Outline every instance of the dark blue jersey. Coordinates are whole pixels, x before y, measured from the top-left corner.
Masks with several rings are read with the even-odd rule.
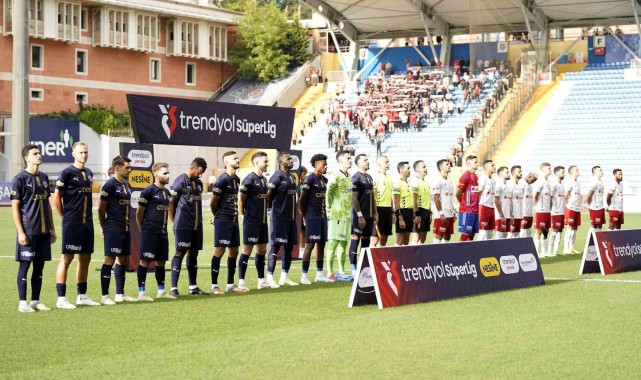
[[[352,177],[352,182],[354,186],[353,191],[357,193],[358,202],[364,218],[369,219],[374,217],[375,204],[374,197],[374,183],[372,177],[366,173],[357,172]],[[358,218],[355,210],[353,207],[352,212],[352,218]]]
[[[92,190],[93,174],[91,170],[87,168],[79,169],[72,165],[62,170],[55,187],[62,193],[62,202],[63,212],[62,225],[76,225],[80,224],[93,223],[92,214]]]
[[[176,178],[171,188],[171,194],[176,203],[174,219],[174,230],[202,230],[202,197],[203,185],[200,179],[193,180],[183,173]]]
[[[164,188],[159,188],[157,185],[153,184],[144,189],[140,195],[139,202],[139,206],[145,206],[145,209],[142,226],[141,230],[150,232],[166,234],[167,232],[168,207],[171,195],[168,189]]]
[[[20,212],[23,228],[27,235],[44,234],[50,233],[52,222],[50,218],[50,206],[48,198],[50,197],[49,179],[47,175],[41,172],[35,175],[23,170],[13,178],[11,190],[10,199],[20,201]]]
[[[314,173],[310,173],[306,178],[301,190],[307,193],[307,206],[305,218],[309,220],[314,219],[326,219],[326,204],[327,178],[322,175],[318,176]]]
[[[106,215],[103,227],[103,231],[129,231],[129,216],[131,196],[131,189],[129,183],[125,179],[123,183],[118,182],[115,177],[111,177],[104,184],[101,191],[101,199],[108,202],[106,211]]]
[[[237,221],[238,207],[237,200],[238,202],[238,191],[240,183],[239,177],[235,175],[231,176],[226,172],[220,175],[213,185],[213,194],[220,197],[216,210],[215,216],[216,220],[225,221],[230,221],[234,222]]]
[[[243,222],[252,223],[266,223],[267,198],[266,195],[268,189],[267,184],[267,179],[263,176],[259,176],[255,173],[253,171],[244,178],[240,187],[240,192],[246,195],[245,207],[244,214],[244,218]]]
[[[295,177],[290,173],[286,173],[278,169],[270,178],[268,186],[272,189],[272,218],[277,221],[295,221],[296,197],[296,190],[297,186]]]

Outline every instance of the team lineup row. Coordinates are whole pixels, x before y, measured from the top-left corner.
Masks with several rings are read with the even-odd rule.
[[[555,167],[556,182],[548,181],[551,165],[543,163],[541,180],[532,172],[523,180],[520,166],[498,168],[498,179],[493,178],[496,167],[492,161],[484,162],[485,177],[479,181],[475,173],[478,168],[478,158],[471,156],[466,159],[468,170],[463,174],[455,191],[449,178],[450,163],[444,159],[437,162],[438,175],[428,185],[426,164],[421,160],[414,163],[415,178],[411,179],[409,162],[397,164],[400,179],[392,185],[387,156],[377,157],[378,172],[375,179],[369,173],[369,159],[364,155],[355,156],[358,171],[351,177],[348,172],[352,165],[352,157],[344,151],[336,155],[341,170],[326,179],[327,157],[319,153],[311,158],[313,171],[304,181],[298,194],[291,155],[278,154],[279,169],[267,180],[264,175],[270,162],[265,152],[257,152],[250,158],[255,169],[241,181],[236,174],[240,160],[235,151],[223,154],[225,172],[215,181],[210,204],[214,228],[214,254],[211,260],[212,294],[248,292],[244,277],[254,247],[259,289],[299,284],[288,278],[293,248],[298,243],[297,212],[302,213],[305,229],[302,284],[311,284],[308,275],[312,251],[316,248],[316,282],[351,281],[345,270],[345,255],[348,251],[353,273],[356,268],[358,248],[373,245],[385,245],[395,226],[397,245],[408,245],[411,232],[416,232],[416,243],[424,243],[430,227],[432,211],[438,216],[433,220],[434,243],[449,242],[455,220],[454,195],[459,203],[459,230],[463,241],[472,239],[480,229],[479,239],[491,238],[493,228],[497,229],[497,238],[530,236],[535,202],[536,243],[543,237],[540,255],[544,256],[548,229],[552,227],[549,252],[556,252],[564,222],[571,228],[566,235],[566,253],[573,251],[573,238],[580,221],[581,198],[577,167],[568,168],[575,182],[566,193],[563,187],[564,168]],[[60,173],[51,202],[62,218],[62,253],[56,276],[57,308],[76,308],[66,297],[66,280],[68,268],[74,256],[78,257],[76,305],[111,305],[124,301],[154,301],[146,292],[147,267],[154,261],[159,298],[179,298],[178,284],[183,258],[186,258],[190,295],[208,295],[197,286],[197,257],[203,245],[202,199],[203,187],[200,177],[208,166],[203,158],[194,159],[186,173],[179,174],[169,190],[169,166],[162,162],[153,165],[155,182],[142,191],[134,219],[140,231],[140,264],[137,272],[139,295],[135,298],[124,294],[125,268],[130,250],[129,213],[132,192],[127,180],[131,170],[129,158],[117,156],[112,163],[113,174],[102,186],[98,213],[105,254],[100,276],[102,295],[100,304],[86,297],[88,267],[94,246],[91,189],[94,174],[85,166],[88,156],[88,145],[78,141],[73,147],[74,163]],[[43,159],[37,146],[28,144],[22,151],[27,168],[13,179],[11,193],[13,217],[17,231],[16,259],[19,263],[18,279],[19,311],[51,310],[39,301],[44,263],[51,259],[51,245],[56,238],[49,198],[48,176],[38,170]],[[596,166],[593,170],[598,184],[588,193],[593,227],[600,228],[604,221],[602,173]],[[611,228],[619,228],[623,220],[622,205],[621,170],[614,170],[616,186],[608,190],[607,202],[610,207]],[[171,288],[165,291],[165,265],[169,258],[167,220],[172,219],[175,238],[175,254],[171,261]],[[218,285],[218,273],[226,250],[228,277],[225,292]],[[277,284],[273,277],[280,248],[283,248],[281,277]],[[27,303],[27,273],[33,263],[31,303]],[[111,300],[109,293],[112,269],[116,284],[116,296]],[[328,276],[323,275],[325,246],[328,241]],[[243,251],[238,260],[240,243],[239,215],[242,219]],[[338,274],[334,274],[333,263],[338,255]],[[271,230],[267,224],[267,210],[271,210]],[[238,264],[239,284],[235,285],[235,273]],[[267,256],[267,242],[272,248]]]

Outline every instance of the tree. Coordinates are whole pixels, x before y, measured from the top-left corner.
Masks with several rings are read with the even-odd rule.
[[[289,64],[289,68],[297,67],[305,63],[310,57],[310,53],[308,52],[309,38],[307,30],[301,26],[299,16],[295,14],[292,21],[288,23],[288,26],[285,33],[285,46],[283,47],[287,54],[291,56],[291,60]]]

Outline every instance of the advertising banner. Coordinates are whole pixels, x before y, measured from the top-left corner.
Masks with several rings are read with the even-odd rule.
[[[641,270],[641,229],[631,229],[633,230],[594,231],[588,236],[581,263],[579,274],[598,273],[605,275]]]
[[[289,148],[291,141],[295,112],[295,108],[270,107],[162,97],[145,96],[128,94],[127,98],[135,137],[138,143],[203,146],[251,148]]]
[[[10,194],[11,188],[11,182],[0,182],[0,206],[11,206]]]
[[[151,169],[154,163],[153,144],[124,143],[120,143],[120,154],[127,157],[131,160],[131,172],[128,180],[132,189],[129,226],[131,242],[128,270],[137,270],[140,257],[140,239],[141,233],[136,223],[136,212],[141,192],[148,186],[154,183],[154,178]],[[153,268],[152,264],[149,269]]]
[[[377,302],[378,308],[385,308],[423,302],[540,285],[544,285],[544,278],[532,238],[519,238],[459,243],[421,245],[397,247],[366,248],[361,256],[349,303],[349,307]]]
[[[72,150],[72,145],[80,139],[79,125],[79,121],[39,119],[29,119],[29,137],[30,143],[37,145],[40,149],[44,163],[73,163]]]

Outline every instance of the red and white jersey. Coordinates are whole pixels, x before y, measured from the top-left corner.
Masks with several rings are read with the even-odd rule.
[[[526,183],[522,181],[516,183],[512,181],[508,181],[508,191],[511,195],[512,213],[512,218],[517,219],[522,219],[524,214],[524,210],[523,209],[524,205],[525,187]],[[532,209],[531,194],[531,186],[530,189],[530,202],[529,206],[530,214]]]
[[[512,195],[510,189],[508,189],[508,184],[499,179],[495,184],[494,193],[495,193],[495,197],[499,197],[499,204],[501,205],[501,209],[503,213],[504,218],[508,219],[512,219]],[[495,218],[498,219],[500,218],[500,214],[499,214],[497,209],[495,209]]]
[[[623,187],[621,182],[614,181],[609,185],[607,190],[608,194],[612,194],[611,201],[608,209],[614,211],[623,211]]]
[[[538,201],[536,205],[536,212],[543,213],[549,213],[551,210],[550,205],[551,198],[551,194],[550,183],[544,178],[542,177],[534,183],[534,194],[538,194]]]
[[[594,210],[599,210],[604,209],[604,186],[601,180],[594,178],[590,184],[589,189],[593,191],[593,195],[589,204],[589,209]]]
[[[569,177],[565,184],[565,190],[570,193],[566,207],[570,210],[577,212],[580,212],[581,202],[582,202],[581,187],[579,181]]]
[[[494,201],[495,196],[494,191],[495,183],[495,179],[486,177],[479,178],[480,200],[480,205],[490,208],[494,208]]]
[[[524,190],[523,197],[523,217],[533,217],[533,201],[534,199],[533,194],[533,190],[532,185],[523,180],[521,180],[519,184],[522,184]]]
[[[550,184],[550,190],[552,198],[552,202],[551,215],[565,215],[565,190],[564,186],[562,182],[558,182],[555,178]]]
[[[454,194],[452,180],[446,179],[439,175],[432,181],[431,189],[432,199],[431,206],[432,212],[436,214],[434,218],[438,218],[438,212],[434,200],[433,195],[439,194],[440,198],[441,208],[446,218],[450,218],[454,216],[454,211],[453,198]]]

